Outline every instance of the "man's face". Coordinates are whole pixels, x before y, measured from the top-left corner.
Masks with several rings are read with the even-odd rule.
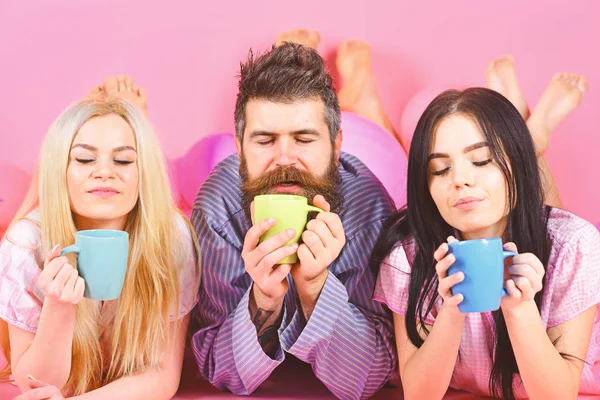
[[[322,194],[331,205],[334,212],[341,200],[337,192],[337,186],[340,179],[337,167],[341,145],[341,131],[332,145],[324,114],[325,110],[324,103],[320,100],[305,99],[290,103],[273,102],[262,99],[253,99],[247,103],[245,115],[246,123],[242,144],[236,139],[236,144],[241,161],[240,172],[243,181],[244,205],[245,211],[249,214],[249,204],[257,194],[292,194],[306,196],[311,203],[315,194]]]

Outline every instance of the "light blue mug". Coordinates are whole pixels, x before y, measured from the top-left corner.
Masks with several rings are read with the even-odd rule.
[[[75,244],[64,248],[61,252],[61,256],[70,253],[77,253],[77,263],[79,275],[85,280],[85,286],[84,297],[97,300],[111,300],[119,298],[123,286],[128,263],[129,235],[126,231],[97,229],[78,231],[75,238]]]
[[[473,312],[484,312],[496,310],[500,307],[501,298],[506,294],[504,287],[504,259],[516,255],[516,253],[503,250],[501,238],[472,240],[449,243],[449,252],[455,256],[455,261],[448,271],[449,276],[460,271],[464,274],[464,280],[452,287],[452,295],[463,294],[463,300],[459,305],[460,311],[464,313]]]

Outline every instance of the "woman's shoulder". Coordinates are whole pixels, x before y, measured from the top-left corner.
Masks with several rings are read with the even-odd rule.
[[[5,236],[6,241],[15,246],[30,249],[39,249],[41,246],[41,232],[40,215],[38,210],[34,210],[13,224]]]
[[[556,208],[552,208],[549,215],[548,224],[548,235],[554,249],[559,248],[587,247],[600,246],[600,233],[596,227],[588,221],[568,211]]]

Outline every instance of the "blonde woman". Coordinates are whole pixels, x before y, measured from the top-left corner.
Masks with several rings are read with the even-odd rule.
[[[29,195],[0,245],[0,316],[9,326],[10,348],[9,355],[13,378],[27,399],[62,399],[66,396],[89,399],[125,398],[130,399],[169,399],[177,392],[182,365],[189,312],[197,302],[197,289],[200,279],[197,244],[187,222],[178,212],[171,197],[167,175],[160,150],[143,112],[135,106],[117,99],[101,101],[85,100],[68,107],[52,125],[44,141],[37,172]],[[83,298],[84,280],[78,275],[73,258],[59,257],[61,248],[73,243],[76,231],[86,229],[117,229],[129,232],[129,261],[123,290],[118,300],[102,302]]]

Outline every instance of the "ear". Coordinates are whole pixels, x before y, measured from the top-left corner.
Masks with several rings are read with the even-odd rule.
[[[341,129],[340,129],[334,141],[333,145],[333,149],[335,156],[335,160],[338,161],[340,157],[341,150],[343,138],[343,134]]]
[[[235,137],[236,138],[234,140],[236,149],[238,156],[242,157],[241,156],[242,152],[242,144],[238,137],[238,135],[234,135]]]

